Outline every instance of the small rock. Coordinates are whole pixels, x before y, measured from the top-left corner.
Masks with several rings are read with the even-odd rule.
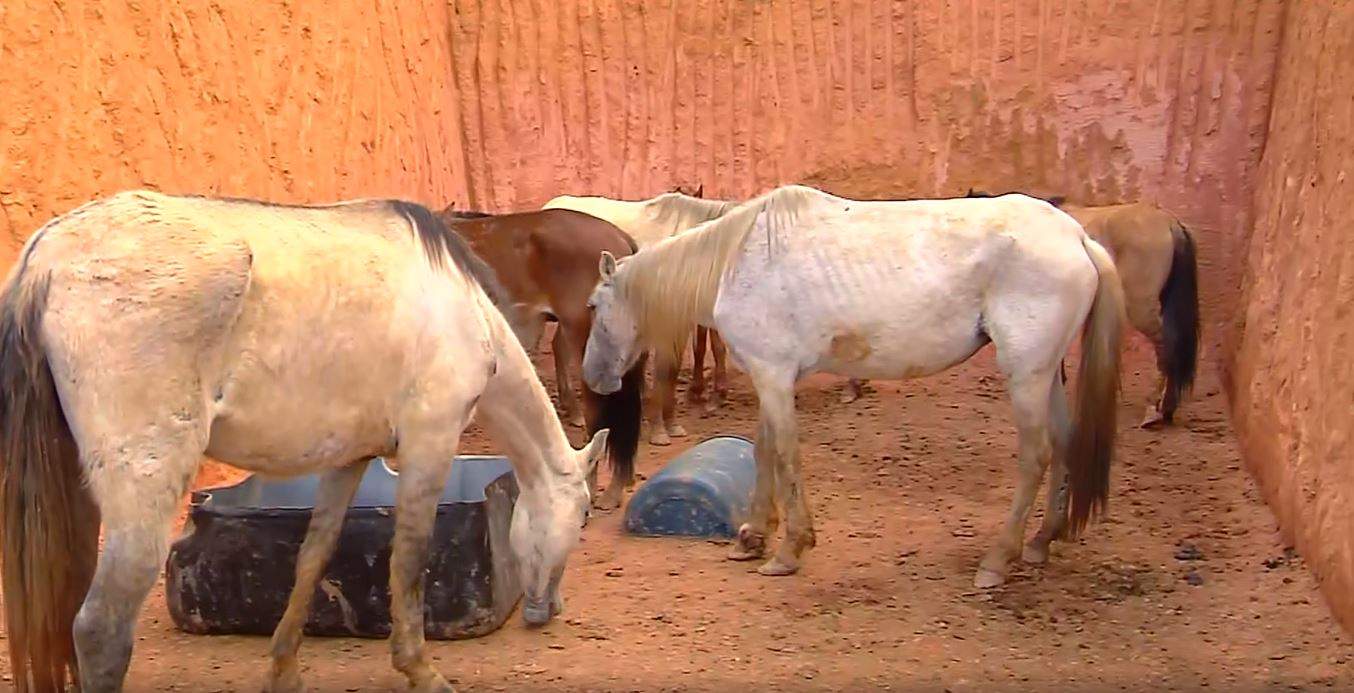
[[[1177,551],[1174,556],[1177,560],[1184,561],[1196,561],[1203,560],[1204,554],[1195,546],[1191,544],[1183,544]]]
[[[1191,570],[1185,574],[1184,578],[1187,583],[1193,586],[1200,586],[1204,584],[1204,579],[1197,571]]]
[[[976,536],[976,532],[970,528],[959,528],[952,531],[952,535],[956,537],[972,537]]]

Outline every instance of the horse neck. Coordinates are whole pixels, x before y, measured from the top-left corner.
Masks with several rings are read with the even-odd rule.
[[[501,446],[514,467],[519,484],[524,492],[547,486],[550,481],[568,473],[565,463],[574,454],[546,391],[526,353],[518,341],[507,333],[507,326],[499,315],[494,315],[497,349],[495,369],[477,407],[481,421],[495,441]]]

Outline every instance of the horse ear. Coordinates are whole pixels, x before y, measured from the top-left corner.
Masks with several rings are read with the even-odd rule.
[[[703,182],[697,185],[697,187],[693,196],[697,198],[703,198]]]
[[[599,265],[599,273],[603,283],[610,283],[614,277],[617,267],[617,263],[616,259],[609,251],[603,250],[601,254]]]
[[[609,429],[602,429],[596,432],[584,449],[586,457],[583,471],[585,476],[591,476],[599,463],[607,455],[607,444],[609,436]]]

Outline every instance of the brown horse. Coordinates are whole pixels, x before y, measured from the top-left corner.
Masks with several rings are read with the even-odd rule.
[[[1051,197],[1044,200],[1063,210],[1081,224],[1088,234],[1108,250],[1116,263],[1123,283],[1128,318],[1133,327],[1153,344],[1160,376],[1141,426],[1145,428],[1171,423],[1182,396],[1191,389],[1196,375],[1200,325],[1195,244],[1190,232],[1175,216],[1155,206],[1142,202],[1093,207],[1067,205],[1064,197]],[[850,379],[841,400],[847,404],[862,395],[864,380]],[[970,188],[966,198],[988,198],[1000,196]]]
[[[627,375],[621,391],[604,397],[582,386],[576,396],[572,379],[581,372],[583,350],[592,322],[587,300],[599,277],[597,260],[604,250],[625,257],[636,251],[634,240],[610,223],[586,214],[565,210],[550,210],[498,215],[446,208],[438,216],[471,244],[476,254],[492,267],[517,311],[516,320],[524,326],[525,349],[534,352],[546,321],[558,323],[552,344],[562,416],[575,425],[585,425],[590,435],[603,428],[611,430],[608,445],[613,477],[604,494],[595,497],[597,508],[618,508],[625,490],[634,484],[633,469],[641,425],[644,362],[637,364]],[[595,489],[595,477],[588,480]]]

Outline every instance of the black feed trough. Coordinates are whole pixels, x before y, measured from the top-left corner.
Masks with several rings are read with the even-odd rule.
[[[172,545],[166,567],[167,604],[177,628],[193,634],[271,634],[283,614],[293,584],[297,557],[313,507],[318,476],[268,481],[255,475],[235,485],[194,492],[184,535]],[[457,458],[437,510],[425,586],[425,633],[429,639],[456,639],[480,636],[500,628],[522,596],[515,557],[509,544],[509,526],[518,488],[507,458],[465,455]],[[394,524],[394,503],[397,475],[380,458],[371,462],[345,518],[337,549],[318,587],[305,631],[308,635],[382,637],[390,635],[389,561]]]

